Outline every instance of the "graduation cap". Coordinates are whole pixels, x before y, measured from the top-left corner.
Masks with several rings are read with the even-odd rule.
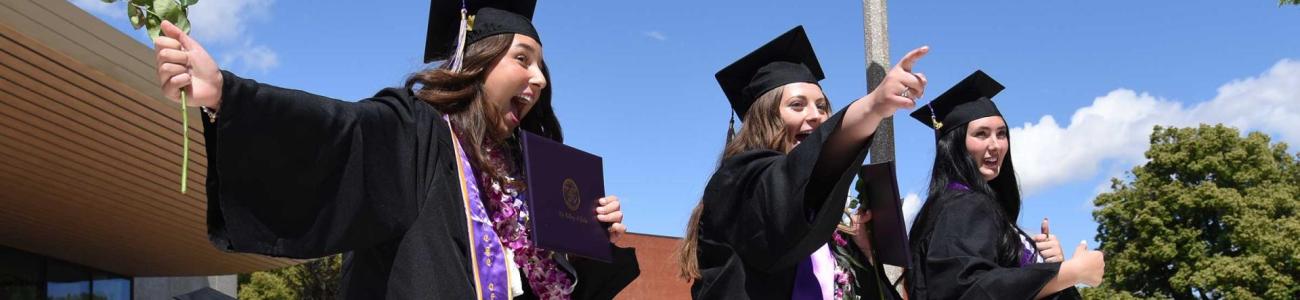
[[[463,47],[493,35],[511,33],[521,34],[534,38],[540,44],[541,40],[531,21],[536,7],[536,0],[433,0],[431,3],[424,59],[425,63],[442,59],[454,59],[463,51]]]
[[[902,210],[902,200],[898,188],[895,164],[893,160],[874,164],[863,165],[859,171],[860,180],[856,187],[861,205],[858,209],[868,209],[872,212],[871,227],[871,237],[878,261],[891,265],[908,268],[910,264],[910,245],[908,241],[908,233]]]
[[[941,136],[952,129],[966,124],[974,120],[991,116],[1002,116],[991,99],[1005,87],[980,70],[973,73],[937,97],[929,103],[912,112],[910,116],[936,131],[936,137]]]
[[[762,94],[773,89],[790,83],[803,82],[816,84],[825,77],[807,36],[802,26],[797,26],[717,72],[715,76],[735,112],[742,120],[752,104]]]

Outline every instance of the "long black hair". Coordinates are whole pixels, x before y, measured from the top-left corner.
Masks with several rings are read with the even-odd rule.
[[[956,182],[969,188],[969,192],[985,195],[978,201],[993,201],[996,208],[993,217],[1003,226],[1002,235],[997,243],[999,249],[996,261],[999,265],[1010,266],[1017,265],[1023,250],[1020,243],[1021,232],[1015,224],[1020,207],[1020,196],[1014,170],[1011,163],[1010,144],[998,176],[992,181],[985,181],[976,164],[966,149],[965,140],[968,132],[966,124],[961,124],[938,137],[936,144],[936,152],[927,199],[917,217],[909,238],[912,249],[926,249],[927,238],[934,229],[935,218],[941,213],[942,201],[950,201],[953,194],[966,192],[949,187]]]

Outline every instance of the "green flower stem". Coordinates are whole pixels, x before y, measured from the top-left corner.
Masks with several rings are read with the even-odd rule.
[[[188,130],[189,132],[188,121],[187,102],[185,92],[181,91],[181,99],[180,103],[182,115],[183,149],[182,160],[181,164],[180,191],[183,195],[187,191],[188,159]]]

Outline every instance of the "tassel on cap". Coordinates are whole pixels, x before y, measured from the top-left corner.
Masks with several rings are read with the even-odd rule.
[[[734,124],[735,122],[735,115],[731,114],[729,125],[726,138],[726,143],[729,144],[733,138],[735,134]]]
[[[467,32],[471,30],[470,19],[465,1],[462,1],[460,13],[460,22],[458,32],[456,50],[452,57],[452,63],[451,68],[453,72],[459,72],[462,70],[465,46],[467,36]]]

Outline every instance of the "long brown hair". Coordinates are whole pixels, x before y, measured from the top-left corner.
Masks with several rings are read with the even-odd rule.
[[[461,72],[452,72],[450,60],[446,61],[438,67],[429,69],[413,74],[406,79],[405,87],[415,91],[416,97],[432,105],[442,113],[447,115],[461,140],[472,165],[487,171],[497,179],[505,179],[509,167],[487,159],[487,151],[504,144],[512,135],[499,127],[504,108],[483,99],[483,86],[489,72],[505,55],[513,43],[514,34],[502,34],[487,37],[466,46]],[[541,91],[541,96],[531,112],[521,120],[521,128],[562,142],[559,124],[550,105],[550,85]],[[543,62],[543,75],[549,78],[549,72]]]
[[[744,122],[738,134],[726,144],[723,150],[720,162],[742,153],[754,150],[770,150],[786,152],[793,146],[786,138],[788,134],[786,127],[780,115],[780,109],[785,87],[781,86],[766,92],[757,97],[754,103],[744,116]],[[689,281],[700,278],[698,259],[698,239],[700,220],[703,210],[703,203],[701,200],[692,211],[683,239],[675,254],[678,259],[680,269],[679,276],[684,279]]]

